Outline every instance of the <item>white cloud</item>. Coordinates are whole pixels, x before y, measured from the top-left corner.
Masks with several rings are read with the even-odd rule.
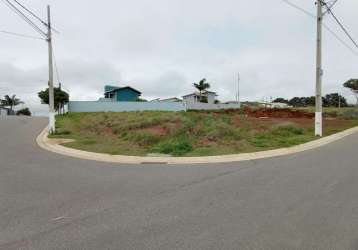
[[[53,24],[61,33],[55,36],[55,50],[62,83],[70,92],[72,100],[95,100],[102,95],[103,86],[108,83],[128,84],[142,91],[146,98],[180,96],[192,90],[192,83],[206,77],[214,90],[218,91],[221,100],[235,99],[237,71],[240,71],[242,79],[242,97],[246,100],[259,100],[264,97],[279,96],[314,95],[315,67],[315,20],[292,8],[280,0],[269,1],[257,0],[210,0],[175,0],[167,1],[163,0],[151,1],[147,0],[119,1],[112,0],[102,1],[60,1],[50,0],[54,19]],[[37,110],[39,101],[36,93],[47,85],[47,48],[45,42],[8,37],[0,33],[0,95],[15,93]],[[356,69],[357,58],[325,31],[324,38],[324,91],[350,93],[342,88],[342,84],[347,78],[358,77]],[[335,11],[358,40],[358,32],[354,29],[358,1],[348,0],[335,5]],[[29,34],[34,34],[30,27],[1,4],[0,13],[3,19],[0,29]],[[41,16],[45,16],[45,3],[41,0],[30,0],[25,3]],[[315,6],[311,0],[291,0],[314,14]],[[345,39],[330,16],[326,16],[326,23]]]

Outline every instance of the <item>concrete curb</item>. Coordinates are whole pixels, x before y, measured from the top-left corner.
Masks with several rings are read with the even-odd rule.
[[[113,155],[89,152],[68,148],[59,144],[72,141],[73,140],[51,139],[48,138],[48,130],[46,127],[37,138],[36,141],[40,147],[51,152],[71,157],[87,160],[92,160],[94,161],[127,164],[198,164],[219,163],[238,162],[282,156],[302,152],[323,146],[336,141],[353,134],[358,133],[358,126],[345,131],[310,142],[292,147],[273,150],[250,153],[245,153],[233,155],[214,156],[204,157],[145,157],[129,156]]]

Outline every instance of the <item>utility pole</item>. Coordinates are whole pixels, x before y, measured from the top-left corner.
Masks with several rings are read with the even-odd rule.
[[[47,26],[48,30],[47,35],[48,48],[49,60],[49,83],[48,81],[49,89],[49,133],[54,133],[55,131],[55,118],[54,99],[54,95],[53,74],[53,60],[52,58],[53,54],[52,41],[51,20],[51,16],[50,7],[48,4],[47,8],[47,12],[48,20]]]
[[[341,109],[341,96],[342,95],[338,94],[339,102],[339,109]]]
[[[316,70],[316,101],[315,124],[315,135],[317,136],[321,136],[323,135],[322,130],[322,78],[323,74],[322,65],[322,33],[323,13],[322,9],[323,5],[323,1],[321,0],[317,0],[317,50],[316,61],[317,65]]]

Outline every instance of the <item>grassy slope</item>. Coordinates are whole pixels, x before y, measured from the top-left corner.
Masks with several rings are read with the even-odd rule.
[[[58,134],[53,137],[70,138],[77,140],[72,143],[66,144],[66,146],[89,151],[113,154],[138,155],[146,155],[150,153],[157,153],[170,154],[178,156],[202,156],[259,151],[295,145],[315,139],[313,135],[313,121],[305,119],[301,120],[247,118],[238,112],[234,114],[205,112],[132,112],[128,113],[83,113],[71,114],[61,117],[57,117]],[[326,120],[325,129],[327,135],[358,125],[358,120]]]

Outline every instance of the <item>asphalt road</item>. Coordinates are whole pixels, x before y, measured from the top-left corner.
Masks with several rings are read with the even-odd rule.
[[[35,144],[35,139],[46,124],[46,120],[39,118],[0,119],[0,249],[92,249],[96,250],[111,249],[276,249],[358,249],[358,134],[321,148],[289,156],[247,162],[209,165],[181,166],[151,165],[120,165],[87,161],[69,158],[42,150]]]

